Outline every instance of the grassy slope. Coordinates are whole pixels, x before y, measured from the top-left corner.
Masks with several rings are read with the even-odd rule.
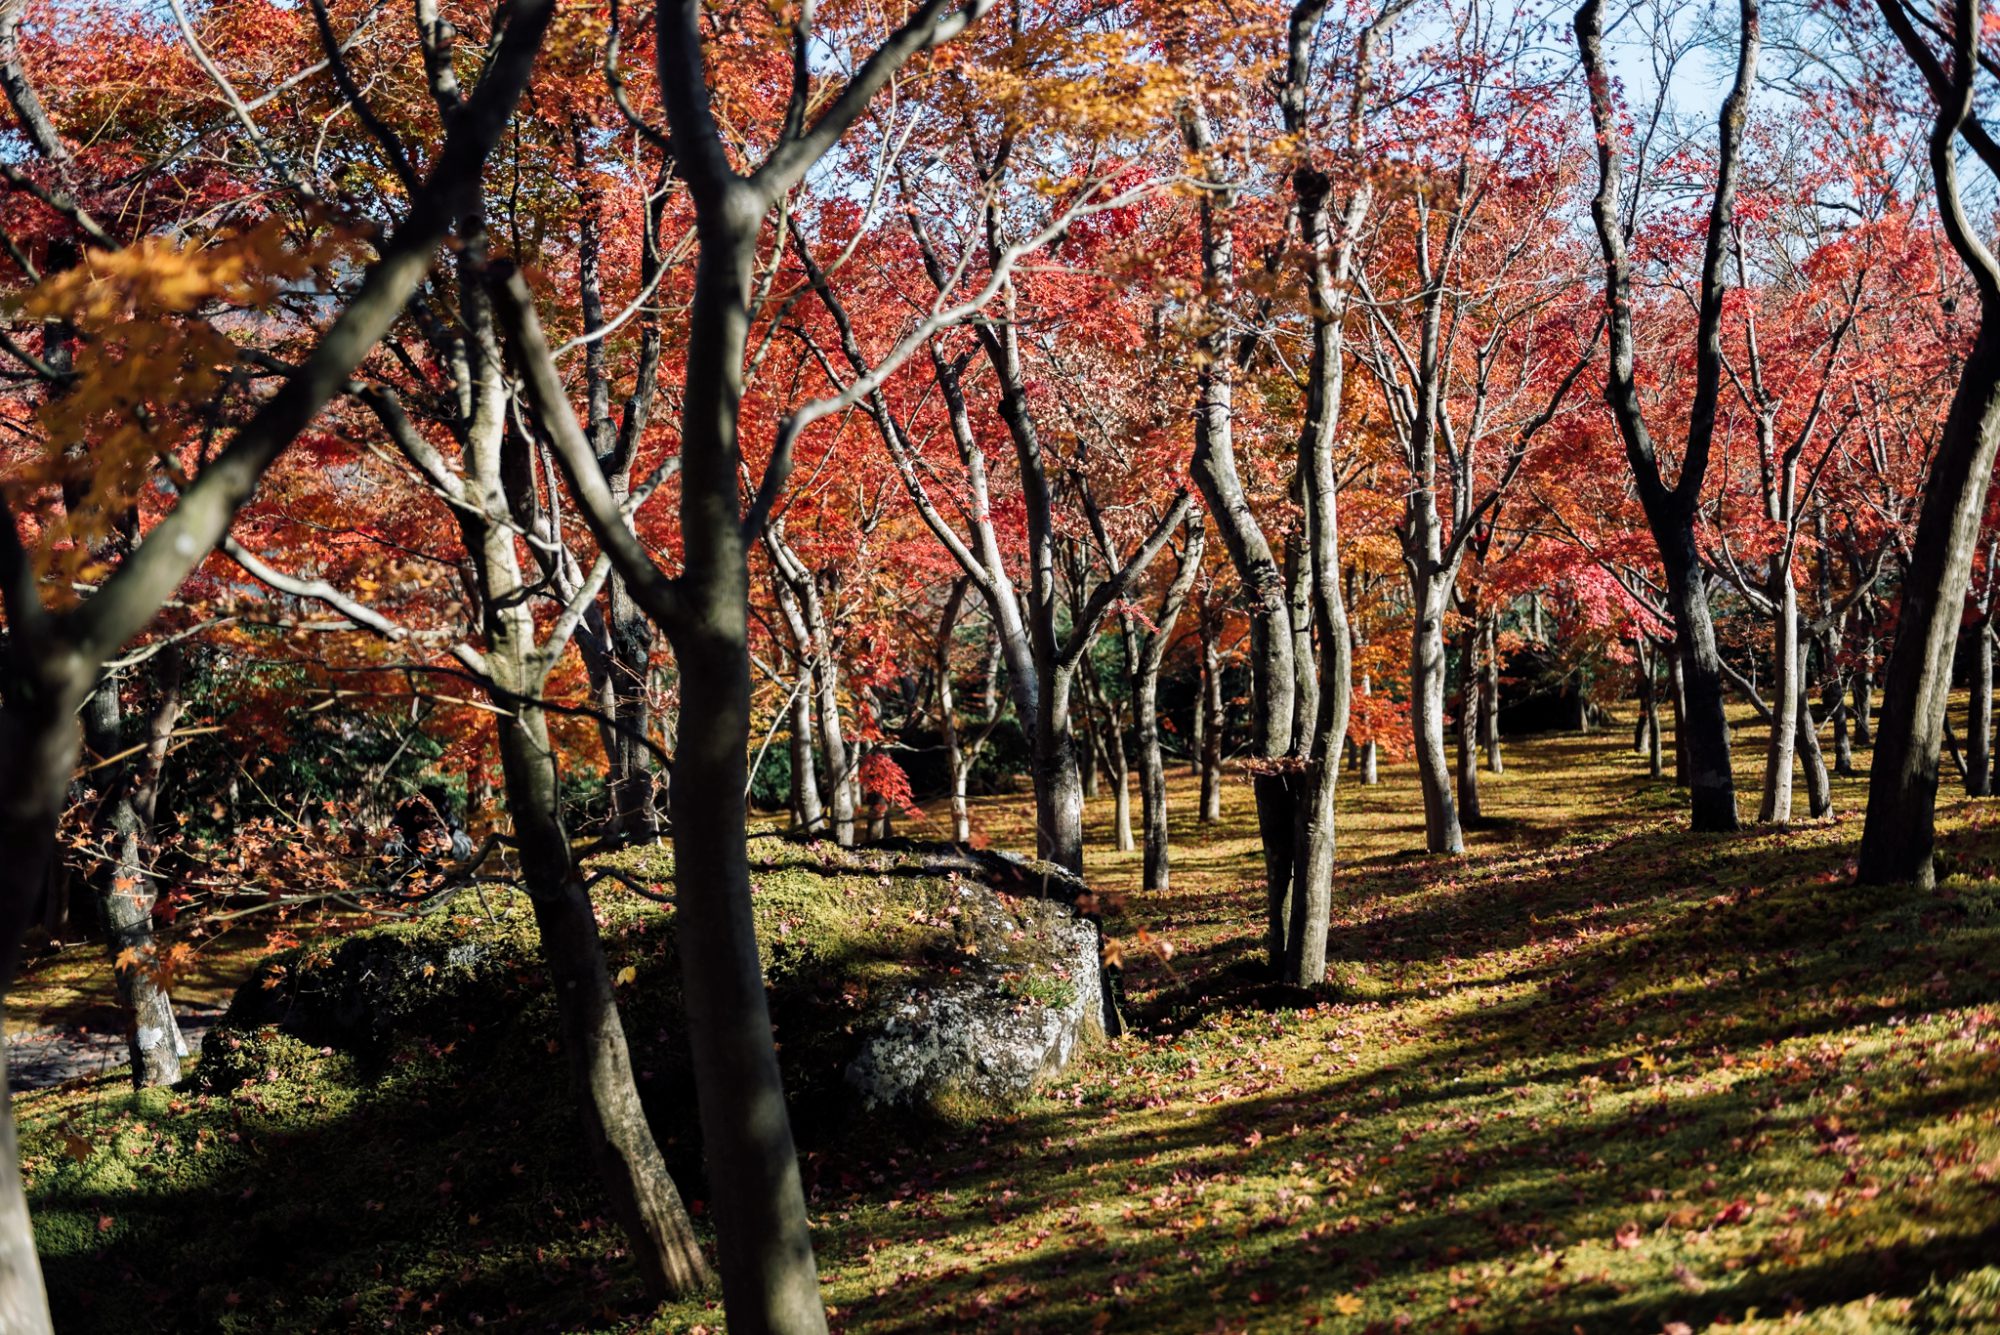
[[[1685,836],[1672,797],[1613,734],[1513,746],[1507,776],[1487,779],[1488,828],[1459,863],[1422,858],[1409,768],[1390,766],[1380,789],[1345,788],[1332,987],[1314,1001],[1270,996],[1255,980],[1261,917],[1248,787],[1233,783],[1220,827],[1193,825],[1191,784],[1175,777],[1176,890],[1132,907],[1133,918],[1178,948],[1172,963],[1128,953],[1127,989],[1141,1032],[1083,1061],[1043,1096],[959,1130],[899,1136],[866,1127],[809,1158],[826,1291],[844,1330],[1644,1330],[1797,1316],[1784,1329],[1941,1329],[1946,1304],[1928,1282],[2000,1256],[1999,807],[1951,800],[1942,815],[1956,879],[1934,898],[1848,888],[1862,782],[1841,782],[1837,821],[1722,839]],[[632,1325],[629,1295],[553,1126],[519,1122],[455,1140],[410,1122],[356,1126],[352,1108],[233,1110],[260,1137],[258,1156],[218,1146],[205,1209],[242,1190],[282,1194],[293,1165],[379,1141],[378,1217],[325,1216],[318,1201],[297,1202],[313,1228],[389,1239],[365,1310],[413,1329],[464,1318],[471,1294],[493,1294],[483,1314],[527,1328]],[[61,1156],[59,1126],[91,1119],[94,1160],[189,1152],[164,1094],[136,1100],[102,1086],[19,1101],[38,1163]],[[120,1244],[132,1185],[110,1168],[58,1199],[35,1187],[55,1265],[100,1286],[141,1281],[146,1256]],[[475,1223],[467,1208],[518,1165],[542,1185]],[[1025,803],[988,802],[978,817],[996,845],[1025,844]],[[1111,889],[1135,885],[1138,859],[1092,844],[1091,874]],[[699,1302],[659,1313],[652,1329],[720,1328],[718,1311]],[[1738,732],[1746,809],[1753,811],[1758,732]],[[219,1279],[206,1309],[219,1322],[238,1308]],[[477,1103],[485,1091],[434,1090],[439,1107]],[[1093,836],[1108,837],[1109,802],[1092,804]],[[354,1283],[353,1268],[287,1282]]]

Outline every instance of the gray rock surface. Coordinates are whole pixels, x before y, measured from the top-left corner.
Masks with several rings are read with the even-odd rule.
[[[1063,1069],[1081,1046],[1105,1034],[1098,926],[1063,901],[1009,897],[977,881],[959,882],[959,935],[970,943],[968,963],[946,981],[913,987],[878,1007],[868,1021],[861,1049],[845,1070],[844,1079],[865,1109],[919,1107],[953,1093],[1002,1102],[1027,1094],[1037,1082]]]

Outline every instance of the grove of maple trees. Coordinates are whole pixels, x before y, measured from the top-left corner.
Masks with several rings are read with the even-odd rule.
[[[191,958],[249,934],[261,953],[477,896],[526,896],[560,1036],[519,1061],[561,1065],[605,1212],[650,1303],[715,1296],[732,1332],[827,1330],[810,1202],[768,1008],[746,839],[768,825],[842,849],[907,839],[986,847],[988,799],[1031,811],[1018,852],[1091,880],[1137,858],[1102,963],[1174,969],[1169,893],[1210,886],[1226,793],[1255,808],[1248,854],[1224,876],[1259,981],[1300,1006],[1335,994],[1354,792],[1398,811],[1425,876],[1446,884],[1501,831],[1484,792],[1525,772],[1515,737],[1580,730],[1673,804],[1686,849],[1855,814],[1863,823],[1840,875],[1883,896],[1934,892],[1941,783],[2000,795],[1993,708],[2000,527],[1988,490],[2000,444],[2000,271],[1991,210],[2000,146],[1982,124],[2000,72],[2000,21],[1977,0],[1514,5],[1495,0],[1079,4],[1071,0],[502,1],[168,0],[164,7],[0,0],[0,286],[0,978],[84,940],[122,1018],[136,1087],[177,1086],[192,1069],[173,994]],[[672,908],[703,1184],[684,1193],[651,1126],[594,895],[613,851],[668,844]],[[52,1329],[12,1119],[0,1117],[0,1331]],[[1865,801],[1837,810],[1843,777],[1866,777]]]

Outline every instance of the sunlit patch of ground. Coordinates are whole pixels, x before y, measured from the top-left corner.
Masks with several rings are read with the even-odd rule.
[[[1192,777],[1173,776],[1174,889],[1138,896],[1139,855],[1111,853],[1109,796],[1090,803],[1090,876],[1132,893],[1130,917],[1176,947],[1171,962],[1128,949],[1127,991],[1138,1032],[1081,1063],[1042,1098],[949,1142],[879,1150],[850,1190],[819,1193],[822,1274],[843,1330],[1666,1330],[1784,1319],[1786,1329],[2000,1329],[1992,1271],[1945,1295],[1942,1279],[2000,1258],[2000,881],[2000,807],[1948,797],[1942,813],[1946,865],[1960,873],[1935,897],[1848,886],[1866,779],[1837,780],[1835,819],[1721,838],[1688,836],[1673,789],[1648,777],[1626,729],[1512,744],[1505,775],[1482,775],[1486,817],[1463,859],[1425,858],[1411,767],[1386,765],[1381,786],[1342,788],[1342,858],[1328,989],[1278,1010],[1260,984],[1261,876],[1248,783],[1234,775],[1219,825],[1196,824]],[[1022,800],[981,802],[976,824],[997,846],[1026,847],[1032,832]],[[1754,817],[1763,732],[1744,719],[1736,737],[1744,813]],[[690,1309],[663,1324],[680,1329],[705,1319]]]

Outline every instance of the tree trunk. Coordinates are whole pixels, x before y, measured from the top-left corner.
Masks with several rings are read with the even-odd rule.
[[[1962,374],[1926,485],[1897,620],[1897,633],[1885,673],[1882,717],[1870,774],[1869,798],[1859,858],[1859,880],[1864,884],[1912,883],[1927,888],[1935,881],[1932,863],[1938,767],[1955,647],[2000,434],[2000,295],[1994,295],[1983,315],[1979,334]]]
[[[1657,691],[1647,701],[1648,763],[1649,775],[1655,779],[1665,775],[1662,730],[1657,703]]]
[[[10,985],[20,958],[20,944],[39,894],[56,862],[55,836],[78,754],[79,736],[75,716],[88,687],[88,681],[37,680],[17,665],[8,665],[9,682],[0,705],[0,779],[0,845],[8,855],[0,860],[0,982]],[[10,1110],[0,1117],[0,1331],[45,1335],[53,1331],[21,1175],[14,1122]],[[5,1053],[0,1051],[0,1081],[5,1077]],[[81,677],[83,664],[77,663],[73,675]],[[9,1091],[0,1084],[0,1098]]]
[[[152,658],[153,700],[144,748],[135,763],[114,766],[104,803],[107,811],[98,823],[99,834],[114,850],[108,875],[97,875],[98,912],[125,1017],[134,1086],[141,1089],[178,1083],[187,1048],[176,1023],[152,927],[157,888],[152,864],[155,812],[173,732],[185,704],[181,691],[182,661],[179,649],[169,644]],[[92,704],[109,699],[115,721],[118,689],[115,680],[103,681]],[[103,738],[87,723],[95,708],[85,710],[91,751],[102,756]],[[111,739],[121,742],[114,722]]]
[[[1162,893],[1168,888],[1170,873],[1170,852],[1165,765],[1160,743],[1157,700],[1159,665],[1157,658],[1143,668],[1135,688],[1135,717],[1143,851],[1142,890]],[[1157,633],[1167,635],[1170,627],[1161,627]]]
[[[1720,662],[1704,579],[1695,561],[1691,518],[1675,533],[1659,534],[1662,547],[1675,553],[1667,562],[1670,607],[1674,614],[1683,701],[1680,723],[1684,724],[1688,779],[1691,795],[1691,825],[1697,831],[1728,832],[1739,828]]]
[[[730,1327],[745,1334],[819,1335],[826,1329],[802,1184],[773,1038],[751,904],[747,859],[745,791],[750,722],[749,585],[739,491],[739,425],[752,263],[765,208],[749,186],[733,181],[698,214],[703,227],[689,326],[682,436],[681,526],[684,554],[684,615],[669,626],[681,675],[681,720],[670,795],[676,866],[677,935],[706,1162],[717,1221],[721,1273]],[[839,716],[830,674],[822,683],[820,714]],[[846,783],[845,756],[828,753],[835,783]],[[851,796],[834,811],[853,832]]]
[[[1856,668],[1853,684],[1853,721],[1854,745],[1871,749],[1874,744],[1873,707],[1874,663],[1876,640],[1871,627],[1869,633],[1864,636],[1860,658]]]
[[[939,628],[934,640],[934,663],[941,741],[947,762],[953,842],[963,844],[969,842],[970,831],[966,792],[969,757],[964,753],[956,721],[956,704],[951,657],[956,622],[970,584],[969,578],[961,577],[954,585],[941,615]]]
[[[1295,799],[1291,779],[1276,765],[1292,753],[1295,681],[1288,590],[1263,530],[1251,509],[1236,466],[1233,448],[1233,389],[1226,336],[1216,336],[1217,349],[1200,363],[1193,472],[1236,570],[1248,606],[1252,687],[1252,745],[1258,765],[1253,780],[1265,869],[1267,956],[1274,973],[1283,970],[1290,924],[1294,865]],[[1205,270],[1214,282],[1233,272],[1232,241],[1226,219],[1205,196],[1203,208]]]
[[[1041,857],[1080,875],[1083,871],[1083,817],[1085,796],[1075,740],[1068,718],[1068,681],[1055,681],[1051,695],[1043,700],[1035,743],[1038,849]]]
[[[1201,678],[1201,698],[1197,705],[1197,713],[1202,722],[1199,762],[1200,784],[1198,820],[1205,825],[1221,820],[1221,782],[1225,722],[1217,621],[1210,608],[1208,599],[1204,597],[1200,617],[1202,667]]]
[[[1773,574],[1773,587],[1769,590],[1773,607],[1773,697],[1759,820],[1780,825],[1790,821],[1800,702],[1802,698],[1801,674],[1803,658],[1796,587],[1787,561],[1778,561]]]
[[[1474,618],[1462,636],[1460,652],[1460,703],[1457,732],[1457,772],[1458,816],[1463,825],[1476,824],[1481,818],[1478,729],[1483,710],[1481,702],[1483,671],[1478,661],[1479,649],[1483,639],[1481,619]]]
[[[1985,797],[1992,794],[1993,738],[1994,645],[1990,617],[1988,613],[1968,628],[1973,640],[1973,666],[1968,716],[1965,785],[1968,797]]]
[[[1821,660],[1824,679],[1822,690],[1822,706],[1831,723],[1835,773],[1849,777],[1855,773],[1846,680],[1838,667],[1839,648],[1844,638],[1844,615],[1823,630],[1821,641]]]
[[[789,704],[789,742],[791,766],[791,802],[794,827],[805,834],[816,836],[825,833],[826,819],[820,796],[814,745],[813,702],[809,666],[802,662],[799,666],[800,680],[794,685]]]
[[[1686,737],[1686,699],[1684,670],[1678,650],[1670,648],[1667,656],[1674,735],[1674,769],[1673,782],[1675,787],[1686,787],[1689,782],[1689,767]]]
[[[801,599],[812,635],[818,722],[822,755],[825,759],[832,832],[838,845],[850,848],[855,842],[858,805],[858,755],[852,751],[845,738],[840,709],[840,671],[817,588],[809,578],[806,584],[809,594]],[[683,718],[687,717],[685,692],[683,696]]]
[[[1831,815],[1833,807],[1831,784],[1820,743],[1810,701],[1810,692],[1805,689],[1803,664],[1800,665],[1801,685],[1797,699],[1797,730],[1798,752],[1805,778],[1809,815],[1814,819],[1822,819]]]
[[[1462,854],[1463,840],[1444,743],[1444,710],[1447,691],[1440,594],[1424,588],[1420,593],[1413,622],[1410,666],[1412,734],[1423,797],[1427,852]]]
[[[551,975],[567,1060],[581,1110],[586,1141],[614,1214],[624,1229],[649,1291],[663,1297],[684,1295],[707,1285],[710,1276],[683,1204],[651,1132],[636,1087],[629,1052],[596,919],[559,818],[557,766],[541,711],[519,705],[499,723],[500,753],[523,876],[534,909],[544,958]]]
[[[1112,763],[1110,776],[1114,791],[1114,843],[1117,853],[1129,853],[1136,848],[1131,817],[1130,782],[1130,770],[1122,737],[1115,732],[1110,734]]]
[[[1501,674],[1498,647],[1498,616],[1487,617],[1485,624],[1485,687],[1481,694],[1480,722],[1482,743],[1485,748],[1489,772],[1496,775],[1505,773],[1500,732],[1500,696]]]
[[[605,602],[611,651],[607,664],[616,740],[609,759],[607,786],[613,827],[640,844],[658,840],[660,823],[652,756],[646,743],[652,724],[648,687],[651,680],[654,629],[633,600],[623,581],[614,574],[607,579]]]

